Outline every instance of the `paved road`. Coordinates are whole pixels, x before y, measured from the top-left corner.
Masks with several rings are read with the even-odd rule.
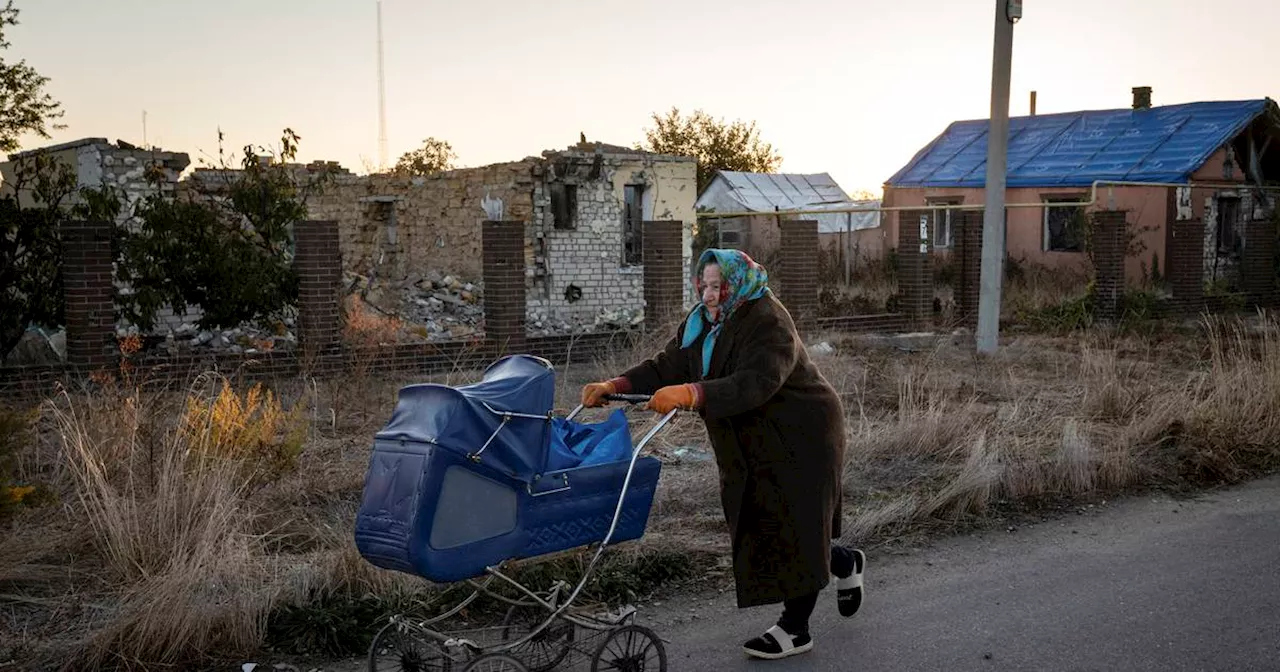
[[[838,617],[831,588],[822,595],[813,624],[815,651],[780,662],[748,661],[739,646],[775,620],[775,608],[737,611],[729,597],[645,607],[640,617],[673,642],[667,646],[671,670],[796,670],[833,671],[914,670],[963,671],[1027,670],[1222,671],[1280,670],[1280,477],[1263,481],[1186,500],[1150,496],[1107,506],[1097,514],[1060,518],[1011,532],[1001,531],[942,541],[907,557],[869,558],[867,600],[861,613],[849,621]]]

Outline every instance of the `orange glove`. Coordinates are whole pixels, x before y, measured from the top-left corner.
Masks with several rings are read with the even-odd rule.
[[[663,387],[654,394],[645,408],[660,414],[665,414],[675,409],[694,410],[701,405],[700,387],[692,384],[679,385]]]
[[[612,382],[607,381],[605,382],[591,383],[584,386],[582,390],[581,402],[583,406],[590,408],[594,408],[602,406],[607,402],[602,398],[606,395],[616,394],[616,385]]]

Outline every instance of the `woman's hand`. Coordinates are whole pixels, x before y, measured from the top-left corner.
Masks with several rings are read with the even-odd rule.
[[[605,405],[605,401],[603,397],[617,393],[616,386],[611,382],[608,381],[604,382],[591,383],[584,386],[582,390],[581,402],[584,407],[591,408],[595,408]]]
[[[701,406],[701,401],[698,386],[691,384],[684,384],[680,385],[669,386],[659,389],[644,408],[662,414],[666,414],[676,409],[693,410]]]

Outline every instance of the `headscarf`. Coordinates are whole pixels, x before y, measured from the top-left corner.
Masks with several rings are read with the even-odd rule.
[[[702,376],[708,375],[714,346],[724,324],[731,314],[744,303],[758,299],[769,293],[767,270],[739,249],[707,249],[701,256],[694,273],[694,280],[700,302],[687,317],[681,347],[689,348],[705,330],[707,334],[702,347]],[[706,306],[702,302],[702,288],[701,279],[704,268],[711,263],[719,264],[722,280],[722,290],[716,318],[712,320]]]

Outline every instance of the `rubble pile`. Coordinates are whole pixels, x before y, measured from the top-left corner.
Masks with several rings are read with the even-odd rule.
[[[391,283],[346,271],[343,277],[347,295],[359,295],[364,304],[385,316],[395,318],[403,322],[402,337],[406,340],[420,340],[437,341],[467,338],[481,333],[484,315],[482,285],[432,271],[425,276],[411,276],[403,281]]]
[[[280,321],[269,327],[246,324],[233,329],[215,330],[202,329],[192,321],[180,321],[176,317],[167,324],[159,326],[150,334],[143,334],[136,326],[122,325],[117,326],[117,338],[122,341],[135,336],[141,339],[141,351],[162,351],[174,356],[188,350],[213,350],[238,354],[258,354],[267,352],[293,349],[297,344],[296,328],[297,318],[295,310],[290,309]]]

